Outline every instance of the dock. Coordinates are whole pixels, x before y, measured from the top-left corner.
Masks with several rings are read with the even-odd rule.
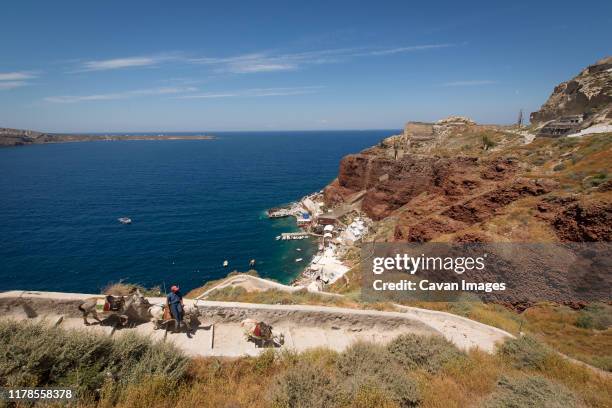
[[[293,215],[293,212],[288,208],[273,208],[269,210],[268,209],[267,214],[269,218],[279,218],[288,217]]]
[[[311,234],[307,232],[293,232],[291,233],[282,233],[281,236],[281,240],[296,240],[308,238]]]

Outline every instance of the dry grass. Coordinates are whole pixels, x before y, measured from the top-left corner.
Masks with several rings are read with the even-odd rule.
[[[230,301],[265,304],[279,304],[290,305],[295,304],[318,305],[322,305],[344,307],[357,307],[357,303],[343,297],[327,296],[309,292],[305,290],[301,290],[294,292],[290,292],[274,289],[263,291],[250,292],[241,287],[226,287],[213,291],[208,295],[207,300],[222,301]]]
[[[476,296],[472,296],[464,294],[455,302],[428,302],[422,301],[402,302],[408,306],[417,307],[432,310],[443,311],[461,316],[495,327],[502,329],[517,336],[522,324],[524,324],[522,316],[498,304],[488,303],[484,303]]]
[[[271,289],[264,291],[248,291],[244,288],[240,287],[226,287],[213,291],[207,296],[207,300],[264,304],[297,305],[314,305],[361,309],[368,309],[384,311],[394,311],[395,307],[390,302],[368,303],[364,303],[349,296],[332,296],[310,292],[304,289],[293,292],[288,292],[275,289]]]
[[[528,309],[523,314],[526,323],[525,330],[555,349],[574,358],[608,371],[612,371],[612,330],[609,319],[612,319],[612,307],[605,305],[600,305],[604,315],[609,320],[601,322],[607,327],[591,328],[579,327],[578,323],[581,316],[588,316],[587,311],[576,311],[564,306],[549,304],[542,304]]]
[[[429,153],[444,157],[453,157],[457,155],[466,156],[481,157],[488,154],[492,154],[494,151],[522,144],[523,136],[517,135],[513,133],[505,132],[492,127],[472,127],[462,132],[454,132],[448,136],[429,151]]]
[[[148,289],[140,285],[128,283],[118,282],[116,283],[109,283],[101,292],[106,295],[123,296],[127,296],[134,292],[135,290],[139,290],[143,295],[153,297],[164,296],[162,289],[158,286]]]
[[[497,327],[516,335],[521,331],[530,335],[554,349],[583,362],[607,371],[612,371],[612,309],[609,305],[593,305],[585,311],[577,311],[565,306],[548,303],[544,303],[536,305],[519,314],[500,305],[483,303],[475,298],[465,298],[457,302],[411,302],[407,305],[433,310],[443,311],[463,316],[482,323]],[[580,317],[595,313],[594,321],[598,322],[596,327],[579,327]],[[591,313],[587,310],[597,310]],[[606,324],[605,328],[600,325]]]
[[[84,387],[112,355],[118,356],[123,380],[110,378],[97,384],[94,392],[82,394],[79,407],[201,407],[205,408],[228,407],[338,407],[386,408],[417,407],[438,408],[476,406],[526,406],[513,404],[517,401],[523,404],[526,398],[553,407],[563,401],[563,408],[577,405],[591,407],[612,406],[612,380],[551,353],[534,365],[516,365],[516,361],[523,358],[524,353],[492,355],[475,350],[463,354],[446,342],[412,336],[410,341],[399,340],[387,346],[359,343],[340,353],[324,349],[314,349],[303,353],[268,351],[257,357],[244,357],[231,359],[209,358],[193,358],[177,377],[158,371],[168,363],[157,365],[152,363],[180,355],[168,348],[148,355],[166,356],[160,360],[142,359],[153,347],[145,340],[114,341],[107,338],[72,336],[67,350],[76,360],[57,350],[67,340],[57,341],[65,332],[33,325],[22,327],[13,325],[1,328],[3,355],[8,357],[17,349],[27,353],[29,360],[34,356],[55,355],[55,377],[37,375],[37,382],[28,384],[43,386],[58,384],[57,377],[66,379],[60,384]],[[24,378],[38,365],[11,363],[8,373],[6,362],[2,359],[0,380]],[[446,359],[433,370],[428,369],[429,362],[421,358],[428,349],[434,355],[448,355]],[[86,358],[90,371],[82,371],[79,378],[69,375],[74,366],[68,362]],[[83,353],[92,348],[92,340],[118,352]],[[30,345],[26,349],[16,347],[22,342]],[[38,353],[50,347],[49,354]]]
[[[259,273],[253,269],[246,272],[240,272],[236,270],[229,273],[226,277],[214,280],[207,281],[203,286],[193,289],[186,294],[184,298],[189,298],[194,299],[206,292],[206,291],[215,287],[224,282],[228,278],[238,275],[243,274],[247,274],[252,276],[259,277]]]

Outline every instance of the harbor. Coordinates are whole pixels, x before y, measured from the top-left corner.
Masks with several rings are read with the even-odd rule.
[[[304,197],[298,201],[268,210],[266,215],[270,218],[294,217],[299,230],[295,232],[284,232],[276,237],[277,241],[301,240],[314,237],[317,241],[317,252],[308,262],[300,274],[291,284],[295,286],[303,287],[312,292],[324,291],[326,286],[332,284],[342,278],[354,265],[355,260],[349,260],[348,254],[350,250],[356,246],[369,231],[372,221],[361,212],[360,205],[364,194],[357,194],[354,199],[345,204],[329,208],[325,203],[323,192],[319,191]],[[299,257],[294,260],[301,263],[303,258]]]

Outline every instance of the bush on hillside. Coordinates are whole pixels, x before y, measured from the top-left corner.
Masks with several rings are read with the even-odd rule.
[[[0,321],[0,386],[19,387],[71,386],[77,388],[80,395],[97,393],[108,381],[120,387],[154,377],[162,377],[167,381],[174,382],[184,377],[188,360],[182,353],[169,344],[161,343],[154,343],[149,339],[130,333],[123,335],[116,340],[97,334],[81,331],[68,331],[58,328],[51,328],[39,323]]]
[[[444,338],[440,336],[423,336],[412,334],[407,334],[398,337],[388,344],[387,348],[394,360],[403,366],[412,369],[420,368],[432,373],[436,373],[442,366],[451,361],[458,358],[464,358],[465,354],[458,350],[454,345]]]
[[[523,336],[518,338],[507,340],[499,349],[499,354],[503,357],[510,360],[515,367],[520,368],[529,368],[542,369],[547,358],[552,355],[551,349],[547,346],[539,342],[531,336]]]
[[[334,357],[320,352],[316,353],[319,358],[314,359],[309,358],[310,353],[301,354],[299,359],[285,359],[292,362],[286,372],[277,379],[271,395],[272,406],[279,407],[402,407],[408,408],[417,406],[421,399],[416,383],[393,358],[385,347],[368,343],[356,343]]]
[[[337,362],[337,367],[340,373],[345,376],[353,376],[360,373],[376,374],[381,372],[393,362],[392,357],[384,347],[372,343],[358,342],[348,347],[344,352],[339,355]]]
[[[367,343],[355,343],[338,356],[337,365],[338,370],[343,377],[343,390],[353,402],[365,399],[366,390],[374,393],[383,400],[397,403],[401,407],[410,407],[417,406],[421,398],[415,381],[406,375],[403,368],[396,362],[386,348],[375,344]]]
[[[451,313],[466,317],[469,317],[470,312],[472,311],[475,306],[482,305],[482,301],[476,294],[470,293],[461,293],[457,299],[453,302],[449,302],[448,306]]]
[[[487,150],[496,146],[496,143],[489,135],[485,134],[483,135],[482,136],[482,141],[484,150]]]
[[[134,292],[135,290],[139,290],[143,295],[148,296],[163,296],[164,294],[160,286],[156,286],[149,289],[146,288],[141,285],[119,282],[115,283],[110,283],[102,290],[102,294],[106,295],[123,296],[127,296]]]
[[[542,408],[570,408],[579,406],[576,396],[565,387],[539,376],[530,376],[511,379],[506,377],[502,377],[498,384],[497,390],[487,399],[483,405],[486,408],[521,408],[525,407]]]
[[[295,365],[287,369],[276,381],[271,396],[271,406],[281,408],[325,408],[334,406],[339,403],[341,394],[337,381],[333,378],[325,368],[318,365],[300,361]]]
[[[612,355],[607,355],[605,356],[597,356],[591,357],[591,359],[590,363],[596,367],[608,372],[612,372]]]
[[[605,330],[612,325],[612,307],[605,304],[592,304],[579,312],[575,325],[581,328],[588,329]]]

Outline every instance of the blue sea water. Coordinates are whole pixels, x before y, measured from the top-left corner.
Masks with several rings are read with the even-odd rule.
[[[96,293],[109,283],[121,280],[146,286],[179,284],[186,290],[202,285],[206,281],[222,277],[232,270],[247,270],[249,259],[256,258],[258,274],[284,282],[292,281],[317,249],[307,241],[275,241],[275,235],[296,229],[294,219],[269,220],[264,212],[268,208],[293,201],[311,192],[320,190],[337,175],[339,161],[346,154],[357,152],[398,131],[392,130],[368,131],[254,132],[214,132],[218,139],[210,141],[185,140],[177,141],[120,141],[54,144],[0,149],[0,290],[20,289]],[[116,219],[123,216],[132,217],[132,225],[122,225]],[[222,261],[229,260],[229,268],[222,268]],[[300,256],[304,262],[294,262]]]

